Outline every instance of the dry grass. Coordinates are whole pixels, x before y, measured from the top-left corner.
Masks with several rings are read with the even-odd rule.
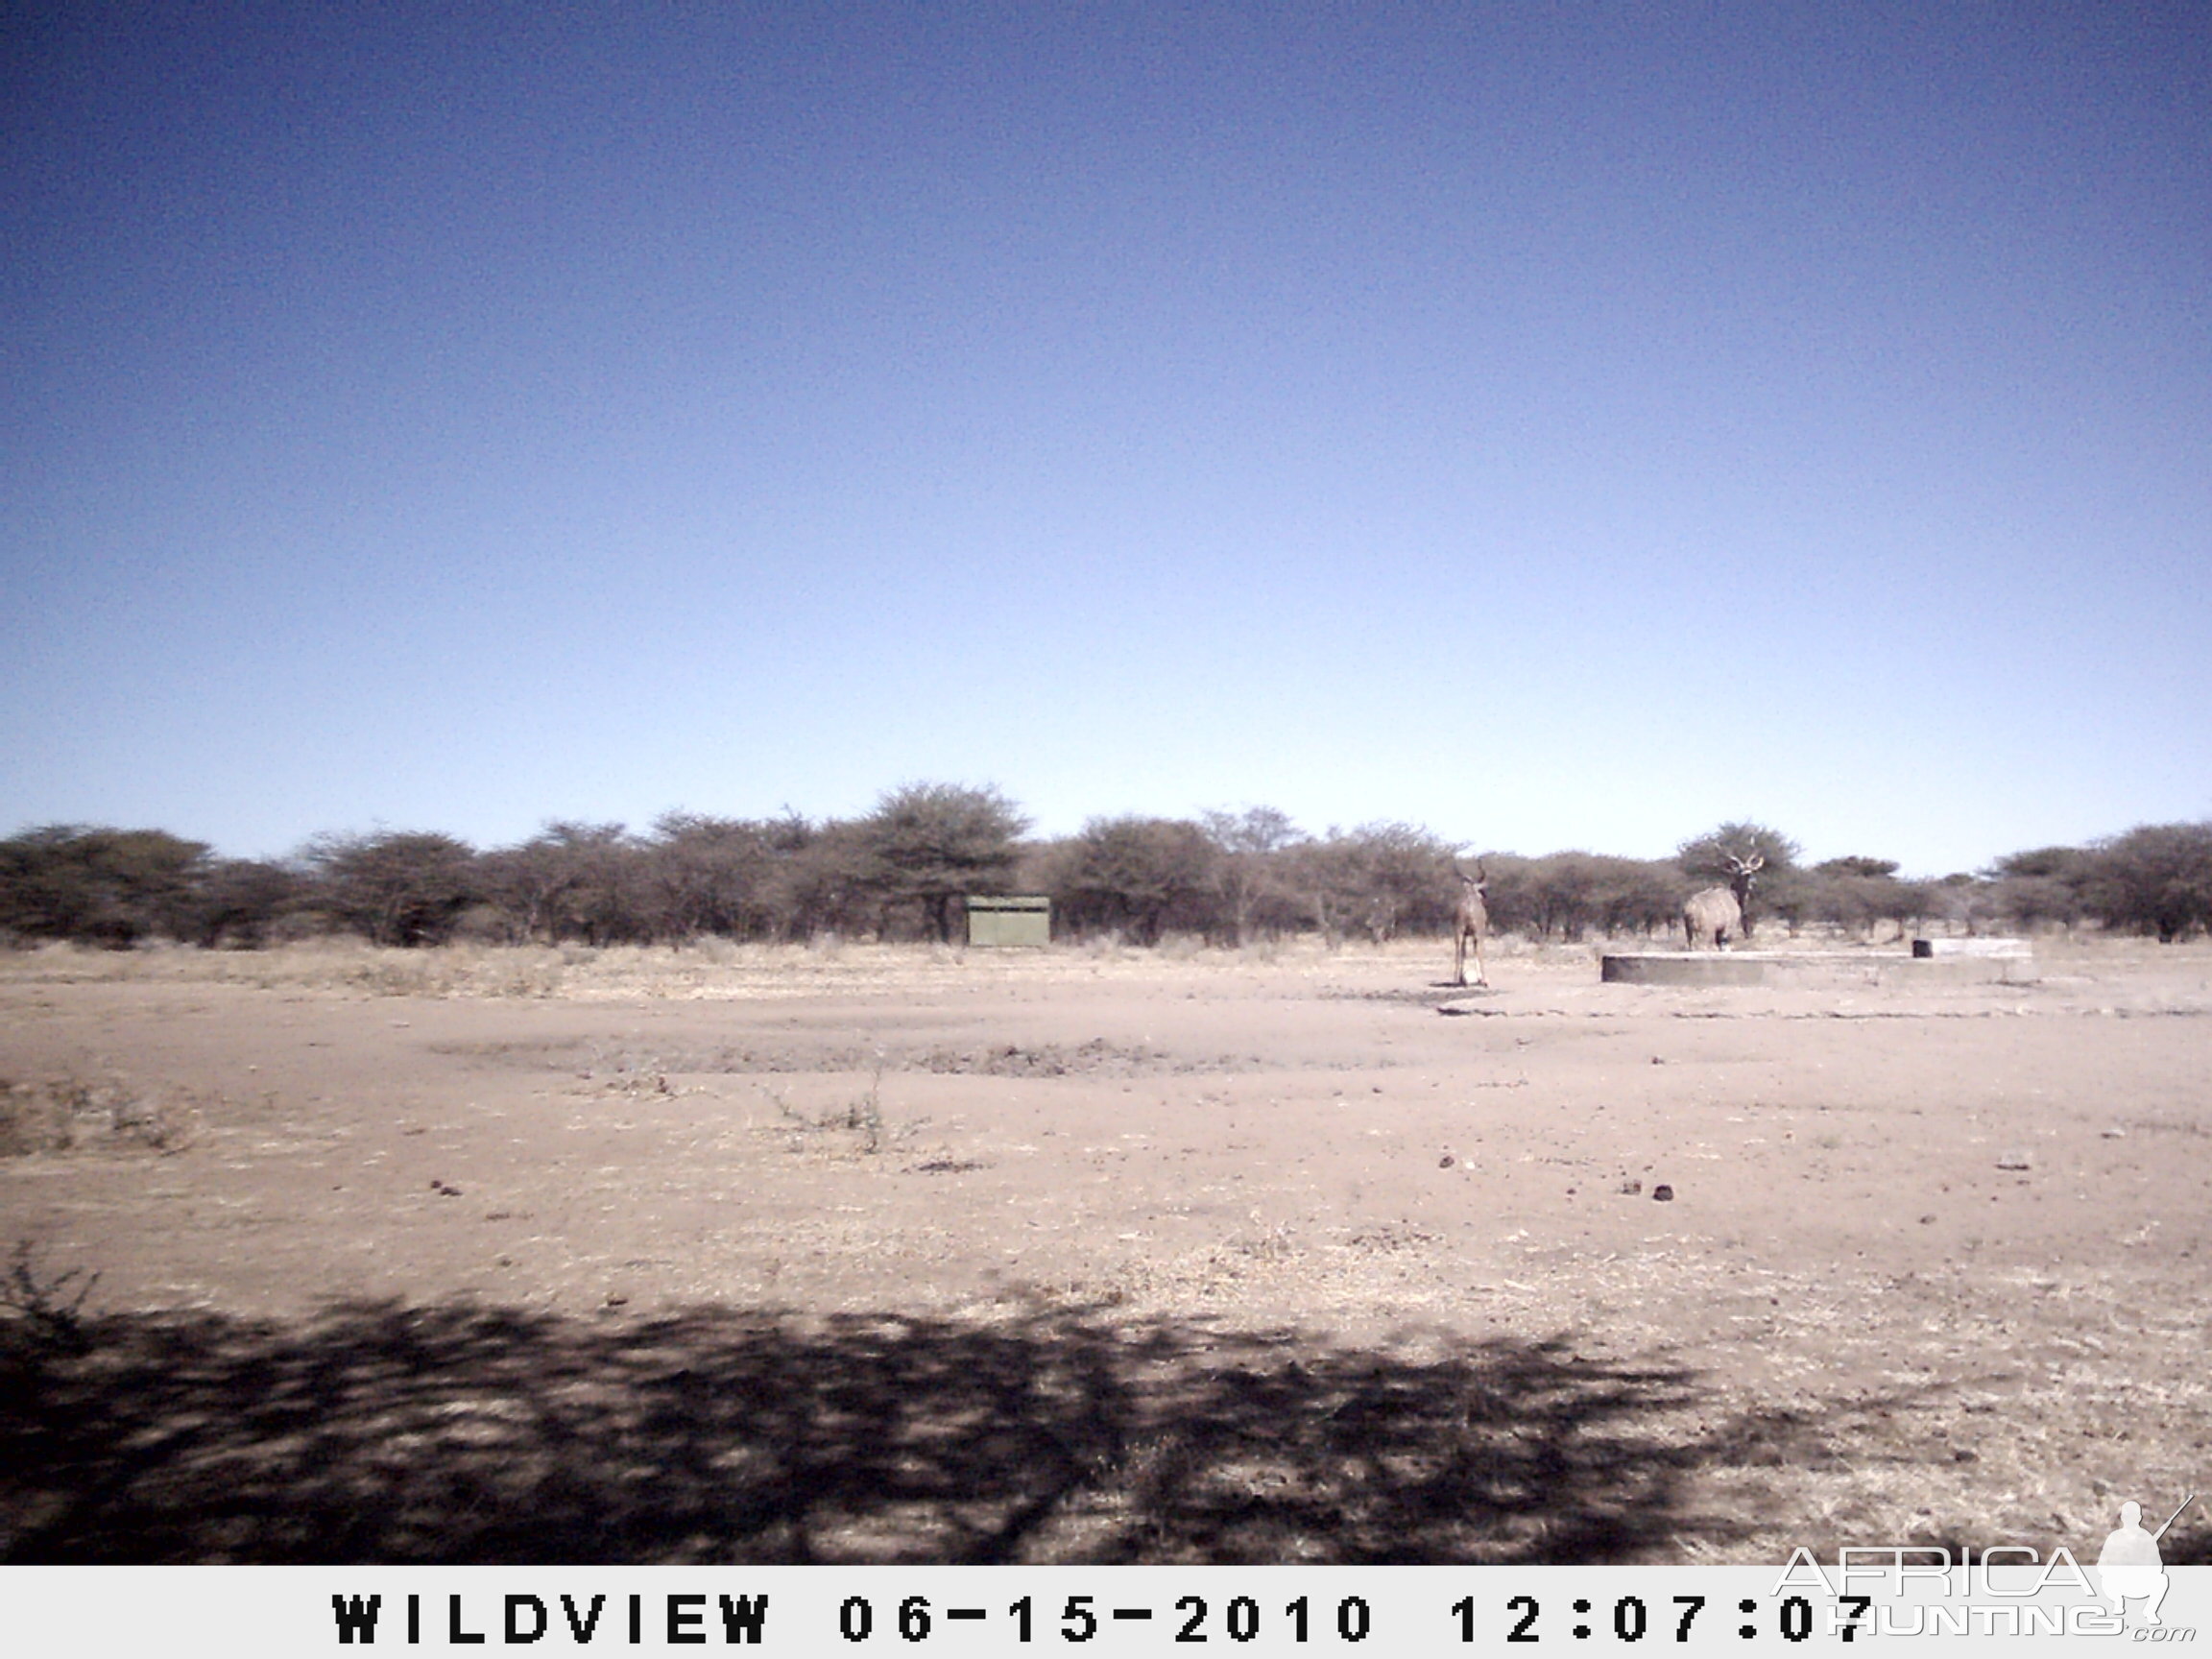
[[[1800,1545],[2028,1540],[2093,1549],[2124,1498],[2163,1513],[2212,1468],[2212,1392],[2200,1279],[2212,1108],[2197,1060],[2212,1004],[2212,946],[2039,943],[2035,986],[1945,983],[1675,992],[1597,983],[1591,945],[1494,952],[1490,994],[1448,993],[1437,941],[1209,950],[1186,940],[1165,952],[1098,946],[1004,953],[889,947],[380,950],[330,943],[251,953],[36,951],[0,958],[0,986],[25,1017],[0,1119],[11,1196],[60,1267],[101,1267],[116,1312],[84,1312],[88,1280],[23,1259],[0,1308],[14,1334],[74,1328],[98,1339],[77,1359],[51,1342],[37,1373],[39,1491],[11,1502],[0,1444],[0,1524],[56,1558],[435,1554],[478,1527],[487,1558],[556,1552],[954,1559],[1048,1488],[1023,1559],[1778,1560]],[[542,1379],[541,1425],[482,1454],[479,1484],[435,1489],[437,1457],[393,1458],[390,1356],[410,1342],[432,1358],[462,1428],[486,1434]],[[413,1531],[355,1535],[387,1512],[330,1483],[320,1449],[337,1373],[358,1382],[335,1418],[360,1492],[397,1480]],[[899,1460],[947,1446],[942,1503],[893,1499],[873,1425],[911,1422]],[[252,1533],[231,1534],[223,1469],[269,1469]],[[682,1502],[599,1479],[602,1431]],[[2212,1560],[2212,1533],[2193,1511],[2168,1536],[2169,1562]],[[135,1462],[173,1423],[235,1443]],[[292,1305],[322,1285],[383,1301],[343,1317]],[[228,1097],[132,1085],[112,1067],[228,1086]],[[206,1140],[173,1163],[174,1128],[205,1107]],[[697,1532],[699,1515],[765,1517],[744,1535]],[[113,1505],[66,1507],[124,1468]],[[1109,1421],[1112,1445],[1065,1439],[1066,1425]],[[783,1457],[837,1478],[778,1484]],[[583,1435],[572,1384],[605,1408]],[[51,1423],[87,1428],[58,1459]]]
[[[1108,983],[1209,970],[1310,978],[1378,959],[1449,963],[1449,950],[1431,939],[1347,945],[1334,951],[1312,937],[1220,950],[1180,935],[1152,950],[1098,940],[1034,950],[975,950],[939,946],[857,944],[830,940],[802,945],[737,944],[718,939],[682,947],[512,946],[466,944],[413,950],[379,947],[349,939],[309,941],[245,952],[163,945],[119,952],[59,944],[0,954],[0,984],[227,984],[349,995],[606,1001],[643,998],[678,1000],[806,996],[840,992],[906,991],[979,979],[1052,982],[1074,973]],[[1527,961],[1588,963],[1599,945],[1540,945],[1510,939],[1493,944],[1492,955]]]
[[[197,1139],[212,1102],[191,1090],[171,1084],[148,1089],[118,1075],[91,1078],[71,1074],[26,1082],[0,1081],[0,1158],[54,1153],[148,1149],[168,1154],[181,1151]]]
[[[888,1060],[879,1049],[875,1055],[865,1087],[858,1093],[825,1108],[806,1109],[793,1103],[789,1086],[758,1085],[759,1093],[775,1106],[779,1117],[773,1131],[790,1139],[794,1149],[805,1149],[822,1135],[834,1138],[859,1156],[874,1158],[894,1144],[911,1140],[927,1126],[927,1118],[897,1123],[887,1120],[882,1098],[882,1082]]]

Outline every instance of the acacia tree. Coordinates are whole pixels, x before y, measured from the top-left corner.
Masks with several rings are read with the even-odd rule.
[[[465,841],[438,832],[385,831],[373,835],[325,835],[309,842],[301,860],[320,877],[323,905],[334,919],[359,931],[377,944],[411,947],[438,944],[450,937],[459,916],[476,895],[474,852]]]
[[[559,942],[561,935],[561,902],[578,877],[573,863],[559,846],[541,835],[519,845],[495,849],[480,855],[472,875],[476,893],[502,921],[507,943]]]
[[[1285,861],[1287,883],[1332,949],[1353,930],[1363,931],[1379,943],[1405,929],[1434,933],[1448,928],[1460,892],[1454,867],[1454,847],[1418,826],[1380,822],[1347,831],[1333,828],[1322,839],[1306,841],[1286,851]]]
[[[1796,912],[1857,935],[1871,936],[1875,922],[1887,921],[1896,926],[1901,936],[1910,923],[1926,913],[1932,902],[1927,885],[1898,878],[1898,861],[1854,854],[1823,861],[1798,877],[1791,894]]]
[[[1055,898],[1070,926],[1079,931],[1099,927],[1120,928],[1142,945],[1153,945],[1168,930],[1213,931],[1220,851],[1200,826],[1190,821],[1134,817],[1091,820],[1068,847],[1058,871]]]
[[[578,938],[591,946],[647,942],[663,931],[646,871],[644,846],[619,822],[597,824],[555,820],[547,825],[539,842],[547,845],[570,878],[556,903],[563,936]]]
[[[2212,821],[2142,826],[2098,846],[2090,892],[2108,925],[2154,934],[2161,943],[2173,943],[2194,931],[2212,928]]]
[[[779,860],[805,846],[811,837],[808,826],[794,814],[769,821],[726,819],[675,810],[659,819],[643,855],[656,895],[656,912],[664,934],[679,941],[709,933],[736,939],[780,932],[774,875]]]
[[[888,902],[919,902],[926,925],[940,942],[952,942],[954,902],[965,895],[1002,892],[1019,856],[1016,840],[1028,826],[1028,819],[995,787],[911,782],[881,796],[874,812],[854,826],[863,879]]]
[[[1512,925],[1531,929],[1540,938],[1550,938],[1555,930],[1567,942],[1578,941],[1592,928],[1606,934],[1653,931],[1678,917],[1683,894],[1681,877],[1674,867],[1613,855],[1572,851],[1499,866],[1492,878],[1494,892],[1504,884],[1493,916],[1511,915]]]
[[[1455,864],[1455,848],[1421,827],[1395,821],[1361,826],[1347,836],[1363,909],[1360,922],[1376,944],[1396,936],[1402,929],[1430,934],[1449,929],[1460,893]]]
[[[1285,874],[1307,917],[1320,932],[1332,950],[1341,944],[1348,929],[1357,925],[1365,912],[1366,885],[1356,846],[1339,831],[1333,829],[1326,836],[1308,840],[1287,851]]]
[[[1680,914],[1685,892],[1679,869],[1669,861],[1636,859],[1607,854],[1593,854],[1598,873],[1598,923],[1606,934],[1640,932],[1647,936],[1672,926]]]
[[[506,915],[511,932],[524,939],[542,937],[549,942],[578,940],[595,946],[651,940],[664,930],[646,874],[644,847],[619,823],[591,824],[555,819],[528,842],[481,856],[473,873],[473,895],[486,899]]]
[[[281,864],[259,860],[224,859],[208,864],[183,907],[189,924],[181,936],[206,949],[224,945],[256,950],[269,943],[270,935],[300,904],[307,884],[300,872]]]
[[[1217,853],[1215,871],[1224,921],[1239,947],[1250,942],[1256,930],[1294,926],[1298,915],[1286,880],[1286,853],[1307,839],[1286,814],[1271,806],[1255,806],[1238,813],[1207,811],[1201,821]]]
[[[1965,928],[1969,936],[1975,936],[1999,914],[1999,892],[1995,884],[1971,872],[1955,872],[1934,881],[1919,884],[1926,897],[1921,912]]]
[[[1564,941],[1578,942],[1599,910],[1601,875],[1594,855],[1580,851],[1568,851],[1534,859],[1526,874],[1526,902],[1533,927],[1539,939],[1550,939],[1555,930]]]
[[[2010,925],[2026,929],[2054,925],[2070,929],[2094,912],[2089,893],[2096,881],[2098,855],[2087,848],[2052,846],[2015,853],[1996,861],[1987,874],[1994,886],[1996,903]]]
[[[127,830],[84,825],[56,825],[26,830],[0,843],[0,928],[27,938],[68,940],[121,949],[157,932],[180,938],[190,930],[189,907],[195,884],[206,873],[210,848],[157,830]]]
[[[827,820],[816,829],[797,820],[799,838],[779,847],[777,859],[769,872],[766,902],[780,937],[804,940],[823,934],[854,935],[873,928],[880,938],[884,932],[886,903],[878,863],[871,849],[864,820]]]

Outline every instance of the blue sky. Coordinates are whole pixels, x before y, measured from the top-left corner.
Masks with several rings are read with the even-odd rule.
[[[1659,854],[1725,818],[1776,824],[1816,857],[1871,853],[1934,875],[2028,847],[2212,813],[2212,12],[2200,5],[7,6],[0,352],[0,831],[57,820],[159,826],[241,854],[282,854],[318,830],[437,829],[497,845],[556,817],[646,825],[661,812],[855,814],[904,780],[996,782],[1053,834],[1094,815],[1278,805],[1307,827],[1407,819],[1475,848]]]

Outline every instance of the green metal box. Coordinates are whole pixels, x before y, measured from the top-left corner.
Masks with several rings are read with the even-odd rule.
[[[981,948],[1044,947],[1050,942],[1050,900],[1044,896],[969,896],[966,901],[969,945]]]

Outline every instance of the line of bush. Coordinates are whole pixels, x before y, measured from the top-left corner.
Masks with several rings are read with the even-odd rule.
[[[1448,933],[1458,896],[1459,848],[1418,827],[1392,823],[1309,834],[1272,807],[1182,819],[1095,818],[1073,837],[1025,840],[1028,820],[996,788],[916,782],[886,793],[869,815],[852,820],[733,819],[672,811],[641,834],[615,824],[551,823],[525,843],[482,851],[443,832],[398,831],[318,836],[286,861],[237,860],[162,830],[47,825],[0,841],[0,943],[64,941],[124,949],[151,939],[238,949],[331,931],[397,947],[456,939],[604,945],[839,937],[955,940],[965,894],[1049,894],[1061,937],[1118,937],[1142,945],[1178,933],[1230,945],[1312,932],[1335,942]],[[1751,912],[1756,925],[1835,927],[1858,938],[1936,923],[1980,930],[2100,926],[2171,941],[2212,928],[2212,823],[2146,826],[2089,846],[2018,852],[1980,873],[1908,880],[1893,861],[1858,855],[1801,867],[1796,843],[1766,826],[1734,822],[1682,844],[1674,859],[1642,860],[1569,850],[1538,857],[1482,854],[1493,927],[1545,941],[1666,933],[1694,888],[1730,880],[1729,854],[1763,858]]]

